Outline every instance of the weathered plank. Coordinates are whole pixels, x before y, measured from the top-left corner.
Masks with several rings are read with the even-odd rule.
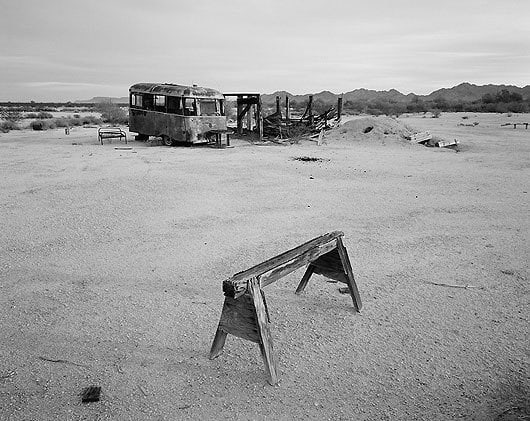
[[[361,299],[355,281],[350,261],[346,249],[343,244],[341,238],[337,238],[337,249],[339,253],[343,266],[347,275],[347,284],[349,288],[353,303],[355,308],[357,312],[360,312],[362,305]]]
[[[223,331],[220,327],[218,327],[211,347],[210,354],[210,359],[214,359],[215,358],[221,354],[224,347],[227,336],[227,333]]]
[[[275,385],[278,383],[277,368],[277,360],[273,349],[273,345],[267,313],[268,313],[264,300],[264,296],[260,289],[259,280],[254,277],[249,281],[248,285],[250,295],[253,301],[260,341],[259,343],[261,353],[266,369],[268,376],[268,380],[271,385]]]
[[[436,143],[436,146],[441,147],[455,146],[458,145],[458,141],[455,139],[451,141],[440,141]]]
[[[342,231],[335,231],[313,239],[301,245],[272,258],[244,271],[238,273],[223,282],[223,290],[226,296],[231,297],[237,297],[244,293],[246,289],[248,280],[254,277],[258,277],[276,269],[279,271],[276,275],[263,276],[262,281],[268,279],[274,279],[267,283],[268,284],[279,278],[278,273],[285,270],[284,275],[293,271],[307,263],[300,264],[296,263],[291,266],[287,265],[287,268],[280,268],[295,259],[300,258],[304,259],[304,255],[309,252],[312,252],[315,259],[321,255],[327,253],[334,247],[335,240],[344,235]]]
[[[308,264],[322,255],[326,254],[330,251],[336,248],[336,240],[333,240],[328,243],[312,249],[297,257],[290,262],[274,269],[260,276],[261,286],[264,287],[270,284],[296,270]]]
[[[310,264],[307,268],[295,292],[297,294],[299,294],[303,292],[309,281],[309,280],[314,272],[315,268],[314,265]]]
[[[258,331],[253,299],[250,295],[246,294],[236,299],[226,296],[219,324],[219,329],[224,332],[254,342],[259,343],[260,339]]]
[[[425,131],[427,132],[422,132],[411,135],[411,141],[418,143],[422,143],[432,139],[432,135],[429,132]]]

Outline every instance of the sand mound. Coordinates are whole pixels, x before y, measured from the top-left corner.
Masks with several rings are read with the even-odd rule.
[[[394,119],[386,116],[380,116],[378,117],[362,117],[353,119],[334,129],[329,132],[327,137],[338,140],[347,139],[359,140],[382,141],[397,141],[406,143],[410,143],[406,138],[417,131]]]

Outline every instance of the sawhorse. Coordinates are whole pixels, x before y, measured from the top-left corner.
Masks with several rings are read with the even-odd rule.
[[[223,288],[225,299],[218,327],[212,345],[210,353],[210,359],[214,359],[221,354],[228,334],[258,343],[264,361],[270,385],[274,385],[278,383],[277,366],[270,330],[270,321],[265,296],[262,288],[276,281],[282,277],[308,264],[308,266],[296,290],[297,294],[303,292],[313,274],[319,274],[347,284],[356,311],[360,312],[362,305],[347,251],[342,242],[343,232],[336,231],[316,238],[242,272],[236,274],[223,282]]]

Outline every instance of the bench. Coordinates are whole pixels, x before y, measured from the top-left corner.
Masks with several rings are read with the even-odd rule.
[[[107,127],[103,128],[98,128],[98,140],[103,146],[103,139],[107,139],[118,138],[121,142],[121,139],[124,139],[126,144],[127,144],[127,138],[126,134],[124,130],[118,127]]]
[[[258,343],[265,365],[268,376],[268,381],[272,386],[278,383],[276,358],[273,352],[269,313],[262,288],[298,269],[307,265],[307,268],[296,290],[296,295],[303,292],[313,274],[319,274],[340,282],[346,283],[352,299],[355,310],[360,313],[362,305],[348,255],[342,241],[343,233],[338,230],[318,237],[244,271],[238,273],[223,282],[223,290],[225,299],[218,327],[210,350],[210,359],[214,359],[221,354],[227,335],[230,334],[253,342]]]

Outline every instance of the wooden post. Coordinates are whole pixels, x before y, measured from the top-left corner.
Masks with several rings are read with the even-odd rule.
[[[242,102],[243,97],[238,95],[237,100],[237,131],[240,135],[243,133],[243,129],[242,118],[241,114],[244,108],[244,104]]]
[[[286,122],[289,123],[290,117],[290,100],[288,96],[286,96],[285,101],[285,105],[286,109],[285,116]]]
[[[227,336],[227,333],[223,331],[220,327],[218,327],[212,345],[210,353],[210,359],[213,359],[217,357],[221,354],[225,344]]]
[[[339,122],[340,122],[342,113],[343,103],[343,98],[341,95],[337,100],[337,116],[336,120]]]
[[[264,140],[263,139],[263,125],[262,106],[261,95],[258,94],[257,108],[256,113],[256,121],[259,140],[260,141]]]
[[[280,103],[280,97],[278,96],[276,96],[276,112],[277,114],[281,114]]]
[[[314,272],[315,268],[312,264],[309,264],[295,292],[297,294],[299,294],[303,292],[309,281],[309,280]]]
[[[344,270],[347,276],[347,283],[352,299],[354,306],[359,313],[363,305],[362,304],[359,292],[356,285],[349,257],[340,237],[337,240],[337,247]]]
[[[313,103],[313,95],[309,95],[308,104],[308,108],[309,124],[312,125],[313,125],[314,121],[312,109]]]
[[[252,107],[254,106],[251,106],[246,115],[247,117],[246,122],[247,128],[250,132],[252,129]]]
[[[260,287],[258,278],[251,278],[248,283],[249,292],[252,298],[254,306],[259,336],[260,340],[259,344],[262,357],[267,371],[269,384],[274,385],[278,384],[277,367],[277,360],[273,348],[272,337],[270,331],[268,316],[268,311],[264,299],[264,295]]]

